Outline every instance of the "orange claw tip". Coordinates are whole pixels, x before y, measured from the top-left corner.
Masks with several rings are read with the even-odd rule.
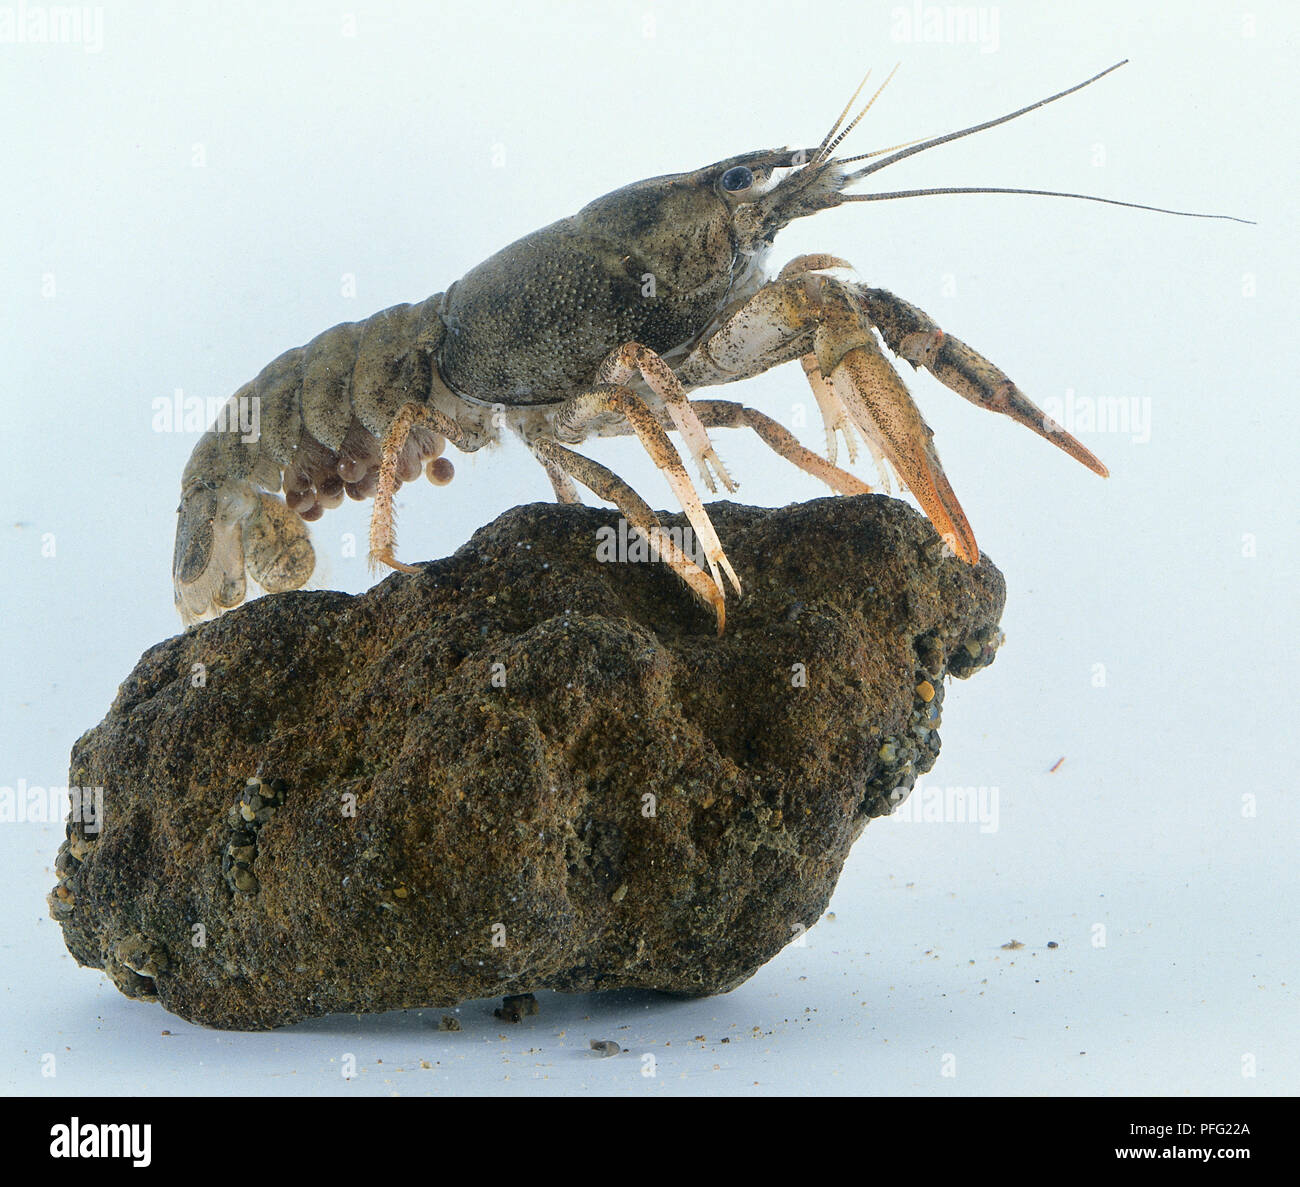
[[[941,537],[946,553],[972,566],[977,564],[981,555],[978,546],[972,537],[962,538],[952,531],[941,532]]]
[[[1069,438],[1069,444],[1063,444],[1063,448],[1073,457],[1093,472],[1104,478],[1109,477],[1108,468],[1089,450],[1073,438]]]
[[[1084,445],[1049,418],[1045,423],[1046,431],[1040,434],[1090,470],[1104,478],[1109,476],[1109,472],[1104,463]],[[1029,424],[1039,432],[1037,425]]]
[[[979,561],[980,551],[969,523],[936,458],[930,457],[926,466],[907,475],[912,491],[941,538],[947,551],[968,564],[975,565]]]

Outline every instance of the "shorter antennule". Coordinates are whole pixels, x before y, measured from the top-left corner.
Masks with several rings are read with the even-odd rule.
[[[903,142],[898,144],[848,157],[839,157],[836,163],[840,165],[874,158],[919,143],[929,137],[923,137],[907,142]]]
[[[884,81],[850,123],[831,140],[823,146],[813,163],[815,164],[828,157],[862,119],[897,72],[901,64],[898,62]]]
[[[829,145],[870,76],[872,70],[868,69],[852,95],[815,152],[810,160],[812,164],[820,163],[827,154]]]

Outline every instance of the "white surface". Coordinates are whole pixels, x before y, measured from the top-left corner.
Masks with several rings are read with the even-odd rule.
[[[880,188],[984,184],[1066,189],[1259,219],[1256,228],[1028,197],[941,197],[846,208],[791,227],[778,241],[778,261],[810,249],[840,253],[998,362],[1034,398],[1138,399],[1150,413],[1149,441],[1128,432],[1079,433],[1112,468],[1105,483],[1009,421],[985,415],[925,376],[909,378],[979,540],[1008,577],[1007,642],[994,667],[948,692],[941,759],[922,787],[997,787],[997,831],[963,823],[873,823],[852,854],[827,919],[729,996],[685,1004],[643,995],[542,999],[542,1015],[506,1028],[483,1002],[463,1006],[461,1034],[432,1030],[439,1013],[339,1018],[257,1036],[207,1032],[119,995],[98,972],[76,969],[44,907],[62,823],[14,822],[0,828],[5,879],[0,1066],[8,1093],[560,1092],[1181,1093],[1274,1094],[1300,1091],[1296,1004],[1295,325],[1294,9],[1282,4],[1090,4],[1072,16],[1035,4],[996,4],[997,41],[899,41],[903,5],[790,4],[356,5],[356,37],[332,8],[218,4],[185,16],[147,5],[103,6],[102,46],[0,44],[0,100],[10,116],[1,199],[4,386],[3,786],[66,784],[69,745],[98,721],[141,651],[176,630],[168,576],[179,477],[195,437],[151,431],[152,402],[175,391],[225,397],[276,355],[330,325],[440,290],[494,249],[628,181],[782,143],[816,142],[866,66],[903,69],[845,148],[858,152],[977,122],[1067,86],[1126,56],[1132,64],[1092,88],[1010,125],[927,154],[880,175]],[[402,556],[442,556],[511,504],[550,497],[543,472],[513,447],[462,459],[453,485],[402,492]],[[775,505],[824,493],[751,440],[730,434],[719,445],[747,500]],[[364,533],[366,509],[351,507],[315,524],[324,586],[365,589],[364,563],[337,555],[340,533]],[[812,404],[796,367],[750,382],[742,397],[786,422]],[[672,506],[667,488],[629,442],[593,447],[657,506]],[[615,1038],[629,1053],[602,1061],[586,1049],[590,1038]]]

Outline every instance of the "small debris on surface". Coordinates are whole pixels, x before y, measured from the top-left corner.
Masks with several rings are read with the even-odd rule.
[[[591,1050],[595,1051],[602,1057],[610,1057],[618,1054],[622,1049],[618,1043],[612,1040],[590,1040],[590,1046]]]
[[[508,995],[504,997],[502,1006],[494,1010],[494,1016],[504,1021],[512,1023],[518,1023],[526,1016],[538,1015],[540,1008],[539,1003],[532,993],[520,995]]]

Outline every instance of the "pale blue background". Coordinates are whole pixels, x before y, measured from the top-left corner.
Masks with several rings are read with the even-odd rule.
[[[881,188],[985,184],[1067,189],[1259,219],[1253,228],[1029,197],[937,198],[845,208],[788,229],[776,263],[805,250],[837,252],[992,357],[1034,398],[1149,399],[1151,435],[1081,434],[1112,468],[1105,483],[1011,422],[983,414],[924,375],[910,381],[980,542],[1008,576],[1007,644],[992,669],[949,690],[941,761],[923,785],[998,787],[998,831],[961,823],[875,823],[857,845],[826,920],[732,995],[690,1005],[643,997],[544,998],[542,1015],[504,1029],[481,1002],[462,1008],[463,1033],[436,1034],[428,1017],[339,1018],[261,1037],[209,1033],[119,995],[99,973],[76,969],[44,907],[61,823],[0,826],[6,889],[0,959],[0,1082],[8,1092],[446,1092],[1295,1093],[1300,1087],[1296,1010],[1295,387],[1295,10],[1286,4],[1086,4],[999,3],[996,43],[900,41],[900,6],[886,3],[419,5],[104,5],[102,46],[0,44],[0,103],[7,115],[0,197],[4,625],[0,785],[65,783],[70,744],[99,720],[141,651],[177,630],[168,578],[179,480],[194,437],[151,431],[152,401],[175,391],[225,397],[273,357],[333,324],[438,291],[496,248],[626,182],[774,144],[816,142],[867,65],[901,73],[845,147],[860,151],[954,128],[1018,107],[1130,56],[1124,70],[1060,104],[882,173]],[[401,493],[401,555],[443,556],[508,506],[551,496],[545,476],[514,443],[458,463],[456,482]],[[746,499],[775,505],[824,493],[753,439],[721,433],[718,444]],[[350,506],[315,525],[324,586],[365,589],[364,562],[340,556],[341,533],[364,534],[367,509]],[[786,422],[812,404],[797,367],[750,382],[742,397]],[[667,487],[630,442],[592,446],[657,506],[672,506]],[[633,1054],[596,1061],[588,1039],[613,1037]],[[361,1070],[349,1085],[339,1075],[346,1052]]]

